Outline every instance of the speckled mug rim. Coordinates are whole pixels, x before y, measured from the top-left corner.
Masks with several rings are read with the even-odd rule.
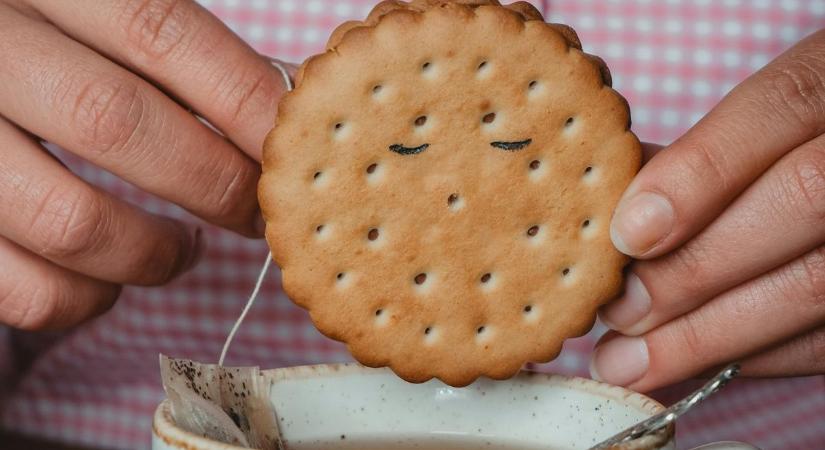
[[[526,371],[522,371],[514,377],[501,383],[516,382],[550,385],[563,385],[573,389],[608,398],[627,405],[647,414],[652,415],[660,412],[665,409],[662,404],[640,393],[621,387],[607,384],[593,380],[579,377]],[[165,398],[158,406],[154,414],[153,423],[153,434],[171,447],[189,450],[239,450],[244,448],[211,440],[179,428],[174,422],[170,411],[171,403]],[[355,363],[337,363],[299,366],[263,370],[262,374],[270,378],[273,383],[286,380],[296,380],[357,374],[375,374],[379,372],[392,373],[387,369],[377,369],[365,367]],[[668,441],[673,437],[674,428],[670,427],[667,431]]]

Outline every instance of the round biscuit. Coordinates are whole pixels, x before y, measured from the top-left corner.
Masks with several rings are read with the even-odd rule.
[[[585,333],[592,326],[597,308],[618,293],[627,259],[612,246],[608,227],[616,202],[640,166],[640,143],[631,131],[628,104],[608,84],[606,65],[582,52],[572,29],[545,24],[522,5],[514,11],[489,1],[466,4],[429,0],[405,6],[389,1],[366,23],[351,23],[335,36],[328,51],[305,62],[294,89],[280,103],[277,124],[266,139],[259,195],[273,257],[282,270],[284,290],[293,301],[308,311],[321,333],[346,343],[356,360],[368,366],[388,366],[407,381],[420,382],[436,377],[453,386],[465,386],[480,376],[503,379],[513,375],[527,362],[544,362],[556,357],[565,339]]]

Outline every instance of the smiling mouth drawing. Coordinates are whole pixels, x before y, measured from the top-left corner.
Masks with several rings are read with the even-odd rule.
[[[528,139],[521,141],[505,142],[499,141],[491,142],[490,145],[496,148],[507,151],[516,151],[521,150],[525,148],[531,144],[532,139]]]
[[[430,145],[426,143],[416,147],[406,147],[402,145],[398,144],[394,144],[389,146],[389,150],[402,155],[412,155],[420,153],[427,149]]]

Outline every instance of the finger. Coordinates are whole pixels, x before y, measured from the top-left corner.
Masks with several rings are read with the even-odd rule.
[[[32,141],[6,121],[0,118],[0,210],[10,212],[0,217],[0,234],[28,249],[35,254],[78,272],[113,283],[144,284],[161,284],[190,267],[197,261],[201,245],[197,234],[191,232],[182,224],[170,219],[153,216],[97,190],[71,174],[46,154]]]
[[[825,243],[825,135],[803,145],[781,159],[739,197],[718,219],[692,240],[674,252],[654,260],[638,262],[628,275],[625,295],[602,309],[602,318],[612,328],[627,334],[638,335],[699,306],[709,299],[728,289],[797,257]]]
[[[642,145],[642,154],[643,158],[642,159],[644,164],[646,164],[657,154],[666,147],[658,144],[649,143],[645,142]]]
[[[759,377],[779,377],[820,375],[825,373],[825,326],[818,329],[794,338],[787,342],[751,357],[742,361],[742,374],[746,376]]]
[[[611,226],[611,236],[618,249],[629,255],[647,259],[661,255],[679,246],[706,226],[746,187],[785,153],[825,132],[825,29],[807,38],[736,88],[702,120],[685,135],[645,166],[626,191],[616,210]]]
[[[278,100],[286,89],[281,74],[213,15],[192,0],[119,0],[104,2],[93,0],[29,0],[38,10],[69,35],[153,80],[212,123],[249,155],[260,161],[263,140],[274,123]],[[76,14],[81,9],[85,14]]]
[[[36,22],[22,16],[4,12],[0,17],[0,53],[6,56],[4,69],[0,73],[0,113],[26,129],[77,154],[146,190],[177,203],[209,221],[251,236],[261,235],[254,225],[257,218],[256,185],[260,167],[222,137],[212,131],[148,83],[60,33],[50,25]]]
[[[698,309],[638,337],[614,336],[601,343],[594,352],[592,368],[597,377],[610,383],[628,386],[632,389],[646,391],[677,382],[699,374],[711,367],[756,353],[822,325],[825,320],[825,305],[822,301],[825,296],[825,247],[820,247],[787,265],[729,291]]]
[[[36,256],[0,237],[0,259],[3,263],[0,267],[0,323],[16,328],[31,330],[58,329],[68,327],[100,314],[109,309],[119,295],[120,286],[95,280],[59,267]]]

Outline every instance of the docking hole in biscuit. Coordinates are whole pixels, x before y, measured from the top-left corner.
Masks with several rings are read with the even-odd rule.
[[[449,196],[447,200],[447,204],[449,209],[454,212],[460,210],[464,205],[464,201],[462,197],[458,194],[453,193]]]
[[[486,78],[491,72],[491,65],[488,61],[484,60],[479,63],[476,69],[478,79]]]
[[[581,234],[582,238],[587,240],[591,239],[596,236],[598,236],[599,230],[599,226],[595,223],[593,218],[589,218],[582,221]]]
[[[500,5],[498,0],[393,0],[385,2],[366,21],[335,34],[325,53],[307,59],[293,90],[281,98],[274,127],[264,143],[259,198],[270,250],[281,271],[283,291],[305,310],[322,333],[344,342],[356,360],[371,367],[388,366],[407,381],[422,382],[434,377],[454,386],[464,386],[478,378],[508,379],[528,362],[547,362],[557,355],[566,339],[584,334],[592,324],[598,309],[620,291],[626,257],[613,247],[607,224],[619,199],[640,166],[640,142],[629,130],[627,102],[603,81],[601,64],[587,57],[573,39],[540,20]]]
[[[426,61],[421,66],[421,72],[424,78],[432,80],[435,78],[435,65],[430,61]]]
[[[379,230],[377,228],[373,228],[369,230],[368,235],[368,240],[370,241],[374,241],[378,239],[380,234]]]
[[[531,304],[527,304],[522,309],[522,321],[532,325],[538,323],[542,318],[538,308]]]
[[[384,327],[390,323],[390,318],[391,314],[387,313],[384,309],[377,309],[374,314],[374,326],[379,327]]]
[[[430,346],[434,344],[438,341],[438,329],[434,326],[429,326],[424,329],[423,337],[423,341],[426,346]]]
[[[599,170],[589,165],[584,171],[582,176],[582,180],[583,180],[585,184],[589,184],[592,185],[596,183],[598,177],[597,172]]]
[[[499,283],[498,277],[496,277],[491,273],[484,273],[479,279],[479,286],[481,291],[484,292],[489,293],[495,290]]]

